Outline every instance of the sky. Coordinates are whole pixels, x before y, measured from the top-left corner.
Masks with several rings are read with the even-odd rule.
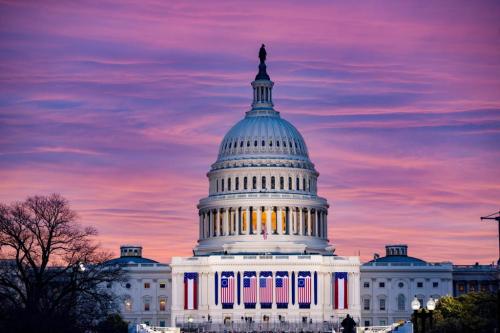
[[[207,173],[224,135],[250,108],[252,93],[250,84],[257,71],[259,46],[266,43],[268,72],[275,83],[273,94],[276,109],[299,129],[306,141],[311,159],[319,172],[319,194],[329,200],[329,238],[339,255],[359,255],[366,262],[376,253],[384,254],[384,244],[409,244],[409,254],[430,261],[451,261],[457,264],[490,263],[498,258],[497,225],[479,219],[500,209],[500,5],[499,1],[381,1],[363,2],[341,1],[130,1],[0,1],[0,202],[9,203],[37,194],[59,193],[68,199],[81,224],[96,226],[102,247],[117,254],[120,244],[142,244],[145,256],[167,263],[172,256],[190,256],[198,235],[197,201],[208,194]]]

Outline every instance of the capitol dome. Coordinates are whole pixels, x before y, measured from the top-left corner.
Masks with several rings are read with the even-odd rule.
[[[328,233],[327,224],[328,202],[317,195],[317,179],[319,175],[309,158],[306,143],[299,131],[275,110],[272,97],[272,89],[274,85],[268,74],[264,55],[259,65],[258,74],[252,83],[253,99],[250,110],[246,112],[244,118],[234,125],[227,133],[220,144],[217,158],[207,175],[209,182],[209,195],[199,201],[199,241],[194,251],[196,255],[207,255],[221,253],[293,253],[298,254],[309,253],[332,254],[334,249],[328,244]]]
[[[307,148],[303,138],[299,132],[292,124],[280,117],[279,112],[265,112],[253,110],[246,113],[246,117],[232,127],[225,136],[220,146],[217,162],[240,159],[269,158],[288,158],[305,161],[310,163]]]

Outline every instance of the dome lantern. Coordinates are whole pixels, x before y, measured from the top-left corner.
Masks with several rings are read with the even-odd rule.
[[[251,83],[253,88],[253,97],[252,110],[267,109],[273,109],[272,94],[272,89],[274,84],[271,80],[267,72],[267,67],[265,62],[267,55],[264,44],[262,45],[259,52],[259,57],[260,61],[259,66],[259,71],[255,78],[255,80]]]

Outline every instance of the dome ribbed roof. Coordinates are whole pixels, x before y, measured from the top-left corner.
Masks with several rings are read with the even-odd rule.
[[[219,149],[218,162],[237,159],[274,158],[280,158],[309,161],[307,148],[304,139],[296,128],[290,123],[280,117],[278,112],[274,111],[260,112],[256,110],[248,111],[244,118],[231,128],[224,138]]]

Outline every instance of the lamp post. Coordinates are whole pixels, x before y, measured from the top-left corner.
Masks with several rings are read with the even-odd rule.
[[[188,318],[188,329],[190,333],[191,331],[191,327],[193,322],[193,318],[190,316]]]
[[[417,333],[418,333],[418,310],[419,310],[421,305],[419,301],[415,294],[415,296],[411,303],[411,307],[413,311],[413,318],[414,332]]]
[[[436,304],[435,300],[434,300],[431,298],[429,298],[426,305],[428,312],[429,310],[430,322],[430,329],[434,328],[433,327],[433,311],[435,310]]]
[[[425,328],[427,316],[430,318],[430,328],[433,329],[433,311],[435,310],[436,304],[435,300],[430,297],[426,304],[426,308],[421,308],[421,304],[416,295],[411,303],[411,307],[414,312],[413,315],[414,333],[418,333],[418,320],[420,317],[421,323],[421,332],[424,333],[426,332],[426,326]]]

